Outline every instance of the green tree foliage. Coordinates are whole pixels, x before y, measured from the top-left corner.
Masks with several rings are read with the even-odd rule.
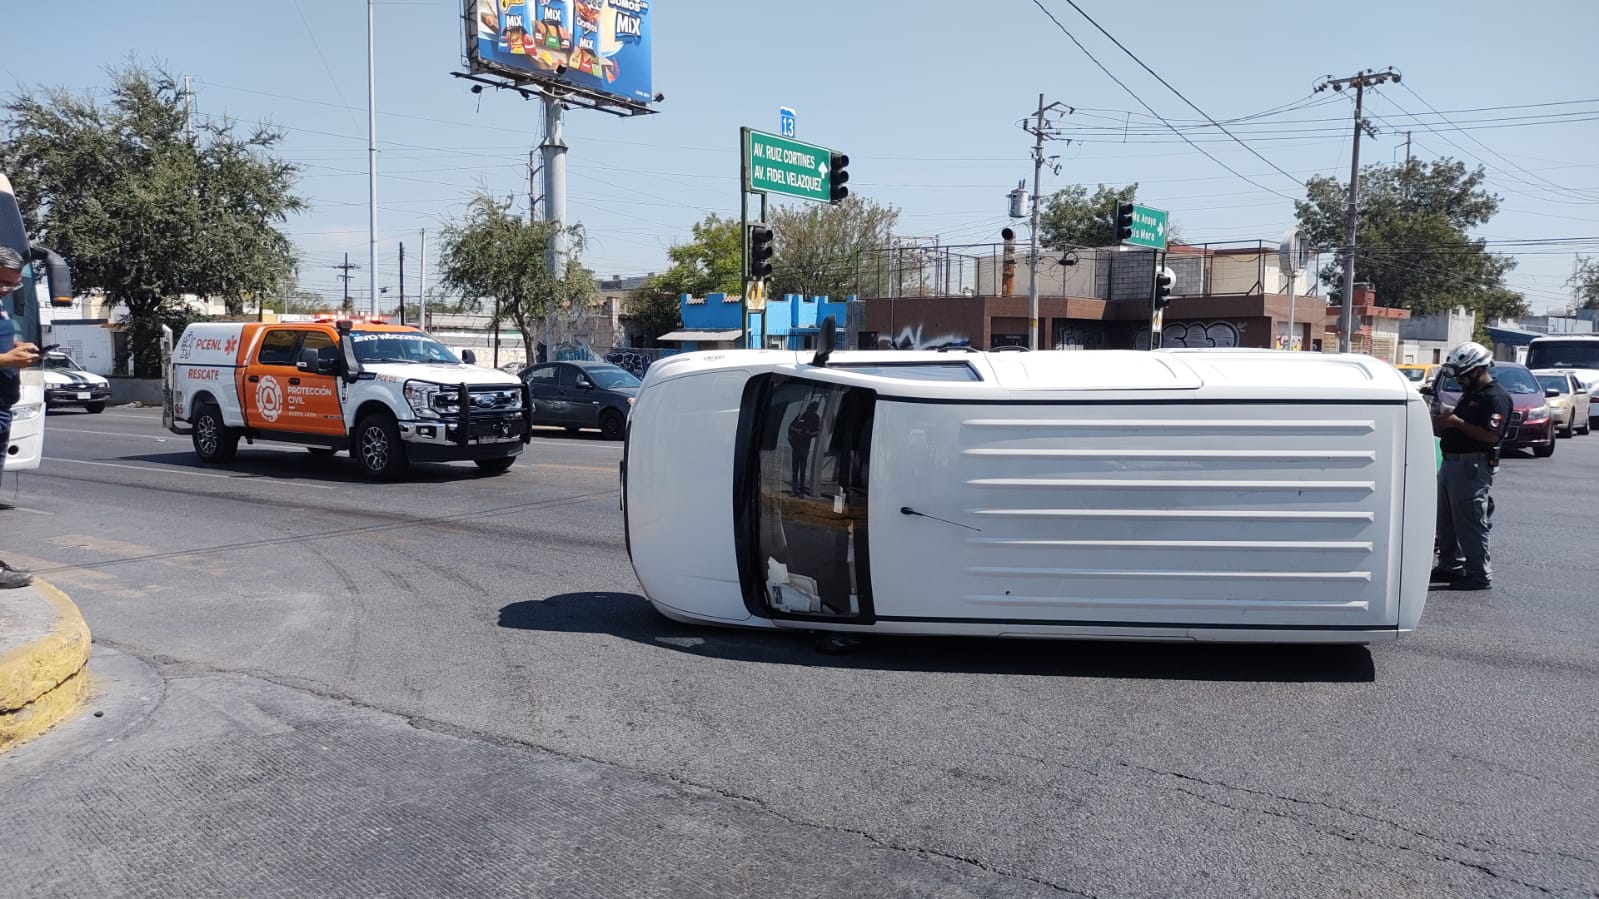
[[[567,228],[568,261],[564,272],[552,273],[546,261],[550,244],[560,229],[547,221],[528,221],[511,211],[511,202],[480,192],[470,200],[464,221],[450,223],[443,231],[440,261],[440,283],[479,309],[492,302],[495,328],[509,320],[521,332],[529,361],[536,358],[536,334],[544,330],[547,318],[568,319],[582,315],[597,293],[592,275],[578,260],[586,244],[581,228]]]
[[[788,294],[828,297],[836,301],[851,293],[883,293],[877,286],[886,284],[891,261],[886,248],[899,217],[899,210],[856,195],[838,204],[801,204],[770,209],[768,217],[775,234],[774,271],[767,289],[773,298]]]
[[[668,251],[669,268],[653,280],[656,287],[673,292],[673,296],[684,293],[696,296],[717,292],[735,295],[741,293],[741,269],[742,238],[739,220],[722,218],[714,213],[692,226],[690,241],[673,245]]]
[[[1471,237],[1469,231],[1489,221],[1499,207],[1499,198],[1485,189],[1483,168],[1468,170],[1462,162],[1445,159],[1434,162],[1410,161],[1401,165],[1369,165],[1361,171],[1356,267],[1356,280],[1373,284],[1378,304],[1429,314],[1461,305],[1476,312],[1480,326],[1494,318],[1524,315],[1528,309],[1519,295],[1504,286],[1504,276],[1516,264],[1512,258],[1489,252],[1483,239]],[[1316,177],[1307,182],[1307,200],[1295,203],[1299,221],[1313,247],[1342,248],[1347,211],[1347,185],[1329,177]],[[1343,254],[1340,248],[1332,262],[1319,273],[1336,300],[1341,286]]]
[[[1136,202],[1137,183],[1117,188],[1100,184],[1091,196],[1084,185],[1073,185],[1062,189],[1044,199],[1040,214],[1040,242],[1045,248],[1058,251],[1079,247],[1097,247],[1112,246],[1117,243],[1115,213],[1117,204]]]
[[[648,343],[655,344],[660,336],[681,327],[680,292],[660,285],[658,276],[633,294],[628,304],[628,314],[640,327]]]
[[[1599,309],[1599,261],[1589,257],[1580,258],[1578,269],[1566,284],[1575,288],[1578,302],[1581,308],[1590,309]]]
[[[6,140],[0,143],[0,168],[11,176],[31,232],[66,257],[79,291],[98,289],[129,309],[131,345],[138,374],[149,376],[159,373],[158,337],[160,324],[182,322],[181,296],[186,293],[225,300],[231,312],[242,312],[246,297],[277,294],[294,281],[297,262],[292,242],[277,227],[305,205],[293,192],[298,169],[272,155],[283,134],[265,125],[242,131],[232,120],[204,119],[190,138],[182,89],[170,73],[130,65],[110,72],[112,83],[106,103],[56,87],[19,91],[7,102]]]

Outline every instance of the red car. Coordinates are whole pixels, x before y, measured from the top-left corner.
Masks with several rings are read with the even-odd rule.
[[[1506,449],[1520,448],[1531,449],[1537,457],[1551,457],[1555,448],[1556,434],[1551,407],[1547,403],[1544,388],[1526,366],[1512,362],[1496,362],[1491,371],[1494,378],[1510,395],[1514,404],[1511,423],[1502,445]],[[1459,400],[1461,393],[1460,386],[1453,376],[1440,374],[1434,386],[1440,411],[1449,412]]]

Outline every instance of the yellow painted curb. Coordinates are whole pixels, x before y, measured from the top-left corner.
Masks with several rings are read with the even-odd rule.
[[[78,609],[66,595],[52,585],[36,579],[33,586],[56,610],[56,624],[47,635],[31,643],[0,655],[0,715],[19,712],[66,682],[84,668],[89,658],[91,639],[90,632]]]
[[[0,752],[40,735],[73,714],[89,692],[90,678],[88,671],[81,671],[20,710],[0,714]]]

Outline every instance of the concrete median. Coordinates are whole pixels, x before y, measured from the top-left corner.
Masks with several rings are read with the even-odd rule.
[[[0,620],[5,626],[0,634],[0,751],[40,734],[72,714],[89,690],[88,675],[84,670],[90,654],[91,633],[74,603],[62,591],[37,579],[31,587],[0,591]]]

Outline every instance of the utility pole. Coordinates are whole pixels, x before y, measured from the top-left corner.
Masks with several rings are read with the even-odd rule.
[[[353,270],[359,270],[360,266],[349,263],[349,253],[345,253],[343,265],[334,265],[333,268],[342,272],[339,278],[343,283],[343,296],[342,311],[346,314],[353,312],[353,307],[349,293],[349,283],[353,276],[348,273]]]
[[[399,245],[399,320],[402,325],[406,324],[405,313],[405,248],[402,241]]]
[[[545,135],[540,147],[543,157],[545,220],[553,225],[546,262],[552,277],[558,281],[564,276],[567,259],[566,212],[566,152],[568,148],[564,140],[564,116],[565,106],[560,97],[546,92],[544,99]],[[546,315],[545,340],[547,361],[554,361],[556,353],[554,338],[555,311],[553,303]]]
[[[1052,124],[1046,126],[1045,114],[1058,108],[1066,110],[1067,114],[1074,112],[1072,108],[1058,102],[1045,103],[1045,95],[1041,93],[1032,128],[1024,123],[1023,128],[1035,137],[1033,152],[1035,165],[1030,226],[1031,233],[1029,303],[1029,349],[1035,351],[1039,349],[1038,321],[1039,316],[1038,267],[1038,231],[1039,227],[1041,174],[1045,159],[1043,152],[1044,140],[1057,138]]]
[[[1399,83],[1402,75],[1391,67],[1380,73],[1368,69],[1347,78],[1335,79],[1329,76],[1315,86],[1316,93],[1330,88],[1340,92],[1349,86],[1355,89],[1354,125],[1348,207],[1346,220],[1344,268],[1341,292],[1341,310],[1339,324],[1339,350],[1343,353],[1350,353],[1353,328],[1353,297],[1355,278],[1356,231],[1358,220],[1358,188],[1360,141],[1363,132],[1375,137],[1376,129],[1362,117],[1364,88],[1391,81]]]
[[[196,141],[196,134],[194,122],[195,110],[194,97],[192,89],[192,75],[183,75],[184,86],[183,90],[186,114],[186,121],[185,134],[191,145]]]
[[[376,166],[377,158],[375,102],[375,49],[374,0],[368,0],[368,45],[369,129],[369,278],[371,296],[370,313],[376,317],[378,305],[377,270],[377,179]]]
[[[530,150],[528,163],[529,179],[529,206],[530,222],[539,220],[539,209],[538,180],[543,168],[537,164],[537,150]]]
[[[427,272],[426,259],[426,230],[421,228],[420,235],[421,242],[420,263],[420,274],[418,288],[419,305],[418,326],[425,330],[428,326],[426,311],[426,276]]]
[[[1406,140],[1405,149],[1407,166],[1411,162],[1412,158],[1411,147],[1411,131],[1405,131]]]

